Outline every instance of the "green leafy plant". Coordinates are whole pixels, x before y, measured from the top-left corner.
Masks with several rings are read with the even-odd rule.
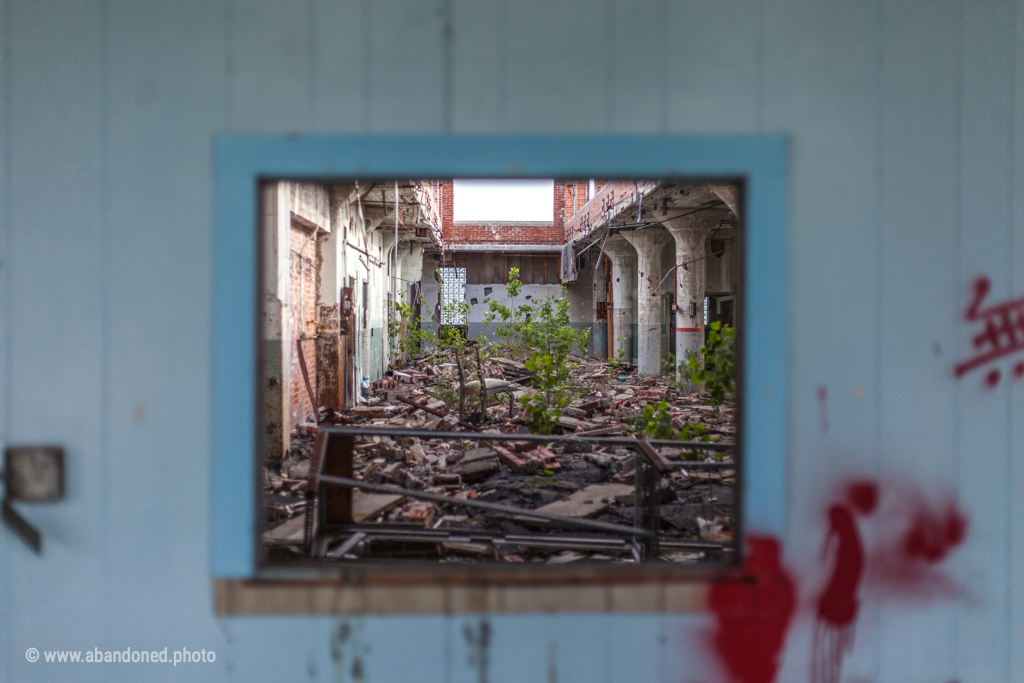
[[[576,350],[585,351],[590,331],[573,329],[571,322],[570,304],[566,296],[556,297],[549,295],[516,303],[523,289],[517,268],[511,268],[506,287],[507,300],[485,299],[489,308],[483,322],[488,325],[495,324],[495,334],[507,344],[512,355],[529,358],[524,365],[533,375],[533,387],[538,393],[531,397],[523,397],[520,401],[525,410],[525,422],[535,432],[548,435],[558,424],[562,409],[568,402],[568,397],[576,388],[572,378],[572,371],[576,364],[568,357]]]
[[[507,344],[514,355],[550,355],[557,360],[570,354],[575,350],[586,351],[590,330],[575,330],[571,324],[570,302],[566,296],[556,297],[551,295],[527,300],[521,304],[515,303],[522,291],[518,268],[511,268],[506,289],[509,305],[495,299],[484,299],[488,304],[488,310],[484,317],[484,324],[489,325],[496,323],[495,334]]]
[[[671,424],[672,416],[668,409],[668,402],[661,401],[655,406],[650,404],[646,405],[637,422],[638,431],[655,439],[675,439],[676,435]]]
[[[403,293],[398,301],[392,303],[388,316],[388,333],[393,348],[395,344],[402,353],[410,356],[419,352],[431,352],[435,346],[436,335],[430,330],[421,328],[420,321],[414,314],[413,305],[405,302]],[[426,305],[425,295],[420,294],[419,302],[422,307]]]
[[[451,378],[445,375],[437,376],[430,386],[424,387],[424,392],[434,398],[444,401],[447,406],[457,408],[459,403],[459,386],[457,380]]]
[[[631,371],[631,368],[629,364],[625,362],[625,349],[619,349],[619,358],[610,357],[606,362],[610,365],[615,373],[620,374],[625,374]],[[617,337],[615,341],[618,345],[623,341],[623,337]]]
[[[530,488],[530,500],[533,501],[538,488],[544,488],[554,484],[554,471],[545,467],[542,471],[535,475],[530,476],[525,479]]]
[[[734,368],[735,364],[735,346],[736,330],[728,325],[724,325],[720,322],[712,322],[705,345],[694,352],[688,348],[679,366],[680,373],[685,380],[695,385],[702,385],[710,403],[717,407],[725,401],[726,395],[735,392]]]
[[[551,355],[533,357],[525,363],[527,370],[534,374],[533,384],[537,392],[533,397],[525,396],[519,399],[526,412],[525,421],[531,431],[541,434],[550,434],[558,426],[562,413],[561,409],[568,403],[562,384],[565,379],[564,361],[560,366]]]
[[[696,441],[707,442],[711,440],[703,423],[699,422],[686,422],[676,437],[680,440],[687,441]],[[688,450],[685,454],[686,459],[691,460],[699,459],[701,452],[697,450]]]
[[[654,405],[650,404],[646,405],[640,415],[625,421],[632,426],[634,432],[639,433],[657,440],[668,440],[697,441],[708,442],[710,438],[703,423],[697,422],[685,422],[679,432],[675,431],[672,424],[673,417],[669,409],[669,404],[663,400]],[[686,458],[692,460],[700,457],[700,451],[692,449],[686,452]]]

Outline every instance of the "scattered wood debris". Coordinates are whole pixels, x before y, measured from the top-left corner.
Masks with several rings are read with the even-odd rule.
[[[479,371],[469,365],[460,409],[458,374],[454,362],[421,357],[372,384],[372,395],[341,415],[324,409],[335,425],[400,428],[500,435],[502,439],[454,441],[388,436],[356,437],[352,477],[363,482],[400,487],[405,494],[353,491],[352,518],[354,523],[389,525],[388,529],[419,528],[453,533],[431,543],[376,539],[358,534],[330,539],[323,556],[335,560],[414,557],[446,562],[542,562],[553,564],[587,561],[635,562],[637,556],[627,546],[516,545],[516,534],[549,534],[586,533],[543,520],[415,498],[414,491],[553,514],[559,517],[594,520],[632,528],[637,522],[635,499],[637,451],[626,446],[577,441],[540,444],[515,439],[527,431],[518,400],[508,401],[501,392],[511,393],[514,399],[534,394],[526,364],[505,356],[491,357],[481,364],[488,401],[481,410]],[[635,432],[645,407],[665,402],[674,431],[699,424],[706,442],[725,445],[735,442],[735,423],[732,405],[707,406],[701,396],[681,394],[663,378],[642,379],[602,361],[579,359],[574,376],[575,397],[563,410],[555,433],[587,437],[627,437]],[[712,541],[727,544],[733,542],[735,469],[732,452],[670,446],[655,449],[662,471],[668,462],[673,471],[660,475],[657,497],[660,502],[660,537],[680,542],[659,552],[660,561],[693,564],[718,558],[713,550],[683,548],[686,542]],[[264,547],[301,556],[306,536],[307,491],[316,426],[309,426],[292,434],[290,447],[283,461],[265,463],[263,474]]]

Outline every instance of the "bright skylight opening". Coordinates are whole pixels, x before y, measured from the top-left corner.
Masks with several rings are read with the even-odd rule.
[[[528,180],[454,179],[454,221],[459,222],[553,222],[554,180]]]

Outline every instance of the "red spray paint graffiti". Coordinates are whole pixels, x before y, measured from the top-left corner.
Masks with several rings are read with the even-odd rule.
[[[915,486],[893,484],[886,487],[885,506],[879,506],[881,488],[875,481],[861,480],[847,484],[843,498],[828,508],[829,528],[822,555],[835,546],[830,579],[818,597],[811,668],[811,683],[839,683],[844,658],[852,649],[861,591],[870,591],[886,601],[922,599],[948,599],[962,597],[963,592],[938,566],[967,536],[967,519],[951,499],[938,508],[930,504]],[[876,512],[876,529],[881,541],[869,554],[865,550],[857,519]]]
[[[940,563],[967,538],[968,520],[951,496],[938,504],[929,501],[914,487],[904,486],[894,491],[893,500],[887,507],[885,517],[895,516],[907,522],[902,529],[880,529],[883,537],[869,561],[868,587],[883,599],[922,602],[941,599],[964,599],[967,592],[941,569]]]
[[[710,588],[709,603],[716,620],[716,627],[712,639],[713,645],[731,680],[737,683],[773,683],[778,670],[783,643],[795,608],[795,583],[780,561],[780,547],[777,540],[769,537],[748,537],[749,553],[745,565],[745,573],[741,579],[717,582]]]
[[[938,566],[967,538],[968,520],[951,497],[938,506],[928,500],[915,485],[904,483],[881,484],[872,480],[853,480],[842,486],[840,495],[827,509],[827,531],[821,554],[829,569],[828,579],[810,607],[815,619],[811,666],[811,683],[835,683],[841,680],[843,659],[851,651],[862,593],[891,603],[964,598],[964,591]],[[749,551],[743,573],[712,584],[708,601],[716,623],[709,642],[731,683],[774,683],[779,670],[784,643],[796,612],[797,579],[781,564],[781,546],[777,539],[761,536],[748,537]],[[859,524],[866,518],[872,518],[878,541],[866,548]]]
[[[830,526],[823,549],[823,557],[834,544],[835,549],[830,580],[817,600],[811,680],[815,683],[838,683],[843,657],[852,649],[855,622],[859,609],[858,593],[864,569],[864,550],[856,520],[857,513],[867,515],[873,512],[877,504],[878,490],[875,482],[859,481],[848,485],[845,500],[830,507],[828,513]]]
[[[981,323],[983,330],[973,337],[972,343],[977,355],[962,362],[955,366],[954,373],[957,379],[972,371],[989,365],[1002,358],[1024,351],[1024,297],[1009,300],[981,309],[982,302],[991,290],[991,281],[986,277],[978,277],[973,284],[973,298],[966,311],[965,318],[968,322]],[[1001,369],[992,366],[985,375],[984,384],[991,389],[997,386],[1001,378]],[[1024,378],[1024,361],[1017,361],[1013,367],[1013,375],[1015,379]]]

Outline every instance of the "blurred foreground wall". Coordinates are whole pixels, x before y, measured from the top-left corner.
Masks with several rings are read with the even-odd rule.
[[[213,139],[224,133],[782,133],[791,139],[790,239],[790,364],[788,531],[780,541],[800,605],[783,639],[780,681],[880,681],[932,683],[1024,680],[1024,313],[1004,324],[991,307],[1024,297],[1024,3],[1019,0],[698,2],[449,0],[358,2],[0,1],[0,442],[58,442],[68,448],[68,499],[60,505],[22,508],[45,536],[46,554],[37,558],[6,530],[0,534],[0,680],[376,681],[724,681],[729,663],[715,657],[708,615],[563,615],[217,619],[213,615],[209,558],[209,515]],[[829,601],[823,543],[843,543],[828,508],[849,510],[844,486],[854,480],[878,483],[878,508],[859,523],[875,573],[865,577],[858,617],[850,624]],[[29,649],[215,650],[216,662],[182,665],[30,663]],[[955,368],[991,340],[1008,354],[957,374]]]

